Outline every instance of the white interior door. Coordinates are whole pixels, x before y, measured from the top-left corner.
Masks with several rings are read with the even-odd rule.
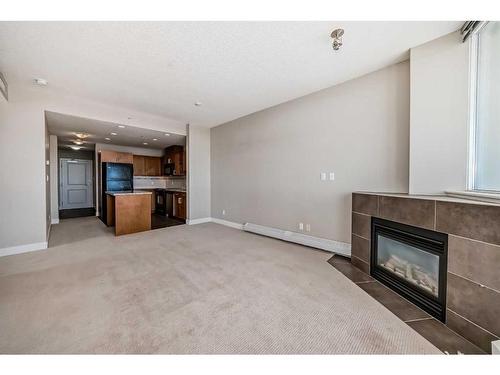
[[[86,208],[93,207],[93,193],[92,164],[91,160],[68,159],[60,158],[60,194],[59,209],[65,209]]]

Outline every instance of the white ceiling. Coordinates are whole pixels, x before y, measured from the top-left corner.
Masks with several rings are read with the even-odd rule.
[[[124,125],[90,119],[52,112],[46,111],[45,116],[48,129],[50,134],[58,136],[58,146],[65,147],[76,146],[72,141],[79,139],[74,133],[85,133],[89,135],[84,141],[81,149],[94,149],[95,143],[111,144],[125,146],[155,149],[162,149],[171,145],[185,145],[185,136],[140,128],[127,125],[123,128],[118,127]],[[110,134],[115,132],[117,135]],[[110,138],[109,141],[104,138]]]
[[[332,22],[0,22],[0,67],[10,84],[30,84],[33,77],[47,78],[51,87],[90,99],[205,126],[214,126],[368,73],[408,58],[408,49],[458,29],[462,22]],[[330,32],[337,27],[345,28],[344,45],[341,51],[336,52],[331,49]],[[203,102],[201,107],[193,106],[196,101]]]

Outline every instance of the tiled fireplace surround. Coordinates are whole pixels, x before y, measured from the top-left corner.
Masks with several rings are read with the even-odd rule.
[[[500,206],[496,205],[446,197],[416,197],[400,194],[352,193],[352,250],[351,263],[365,273],[370,273],[370,256],[371,220],[372,216],[448,234],[448,260],[446,325],[485,351],[491,353],[491,341],[498,340],[500,335]]]

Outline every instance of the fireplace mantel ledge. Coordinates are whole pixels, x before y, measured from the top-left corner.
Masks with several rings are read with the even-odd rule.
[[[489,192],[469,191],[445,191],[445,194],[452,197],[462,198],[467,199],[485,202],[500,204],[500,194],[498,193]]]
[[[427,195],[421,194],[395,193],[362,191],[354,191],[353,194],[360,194],[381,196],[398,198],[409,199],[415,199],[432,200],[444,202],[450,202],[483,205],[489,205],[500,206],[500,194],[488,193],[482,193],[463,191],[448,191],[444,192],[440,195],[432,194]]]

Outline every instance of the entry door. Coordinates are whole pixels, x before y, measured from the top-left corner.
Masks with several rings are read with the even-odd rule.
[[[92,166],[92,160],[65,159],[61,158],[60,161],[60,196],[59,209],[65,209],[86,208],[93,207],[93,189]]]

